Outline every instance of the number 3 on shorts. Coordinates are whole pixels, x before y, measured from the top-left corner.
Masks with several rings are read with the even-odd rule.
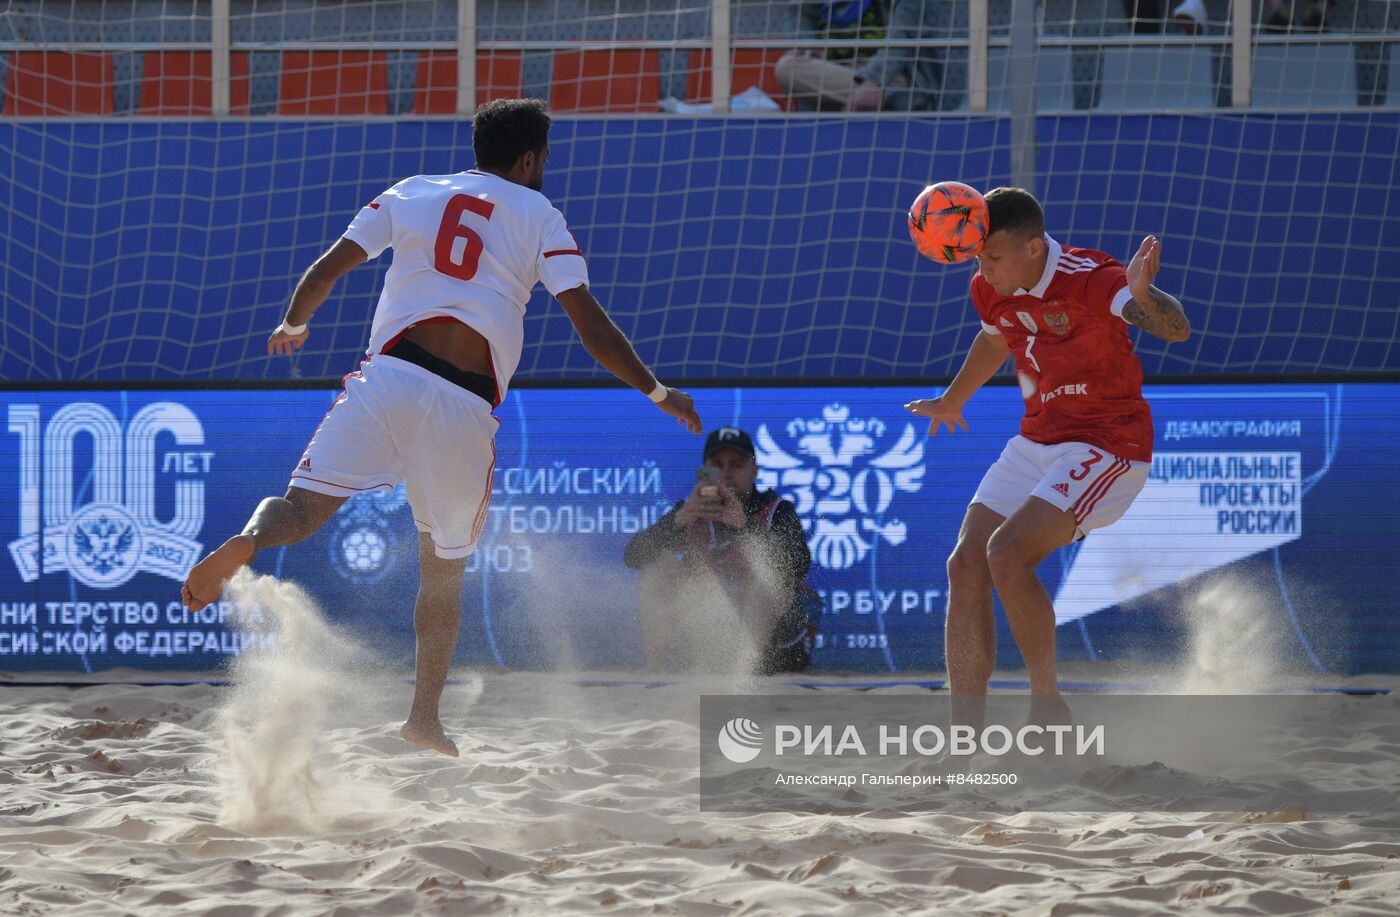
[[[458,194],[450,199],[445,209],[434,247],[434,267],[438,272],[460,280],[471,280],[477,271],[480,257],[484,249],[484,243],[479,234],[461,222],[465,210],[474,213],[489,221],[494,210],[494,204],[466,194]],[[459,255],[457,245],[459,238],[464,243]]]
[[[1091,458],[1083,462],[1078,470],[1070,471],[1069,474],[1070,478],[1076,481],[1083,480],[1089,473],[1090,468],[1095,464],[1102,460],[1103,454],[1094,449],[1090,449]]]

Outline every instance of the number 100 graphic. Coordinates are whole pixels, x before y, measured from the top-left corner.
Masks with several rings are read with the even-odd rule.
[[[179,446],[202,446],[205,431],[195,414],[182,404],[161,401],[145,406],[131,419],[125,430],[110,410],[99,404],[79,401],[59,408],[44,427],[39,404],[10,404],[8,411],[8,431],[19,436],[19,537],[8,546],[23,581],[32,582],[42,574],[69,571],[81,584],[104,590],[121,586],[142,570],[181,581],[203,548],[196,540],[204,521],[204,481],[183,476],[174,482],[173,512],[166,522],[156,518],[157,437],[167,432]],[[212,452],[165,452],[166,469],[183,475],[207,473]],[[78,481],[74,461],[80,436],[91,439],[92,459],[91,472]]]

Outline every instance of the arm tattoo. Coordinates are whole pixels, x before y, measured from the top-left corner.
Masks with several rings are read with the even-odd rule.
[[[1169,342],[1178,342],[1186,340],[1190,333],[1190,326],[1179,300],[1151,285],[1147,301],[1130,300],[1125,306],[1122,314],[1124,319],[1151,334]]]

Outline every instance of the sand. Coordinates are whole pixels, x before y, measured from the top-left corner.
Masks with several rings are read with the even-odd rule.
[[[1277,822],[1229,815],[1023,813],[991,819],[953,815],[839,817],[700,813],[698,806],[696,695],[719,686],[693,683],[658,688],[576,687],[568,676],[503,672],[450,690],[445,721],[463,749],[458,761],[411,749],[396,736],[409,686],[369,683],[362,703],[328,720],[308,772],[290,751],[283,771],[270,761],[272,810],[258,814],[246,795],[234,797],[221,720],[232,691],[220,686],[0,688],[0,913],[352,913],[379,914],[499,912],[718,913],[1159,913],[1180,908],[1229,914],[1392,914],[1400,893],[1400,816],[1391,811],[1359,819],[1311,819],[1300,813],[1276,813]]]
[[[1393,914],[1400,895],[1400,812],[1390,810],[1343,818],[1319,818],[1297,809],[1258,814],[1150,812],[986,815],[873,813],[861,816],[703,813],[698,805],[698,698],[703,693],[796,692],[774,680],[690,678],[659,687],[581,686],[579,673],[458,672],[443,701],[444,722],[463,752],[456,761],[413,748],[396,735],[412,689],[402,675],[376,670],[373,657],[309,615],[278,655],[241,662],[236,685],[96,685],[77,688],[0,685],[0,914],[309,914],[526,913],[695,914],[750,913],[1157,914],[1176,911],[1229,914]],[[1393,769],[1400,745],[1391,722],[1367,723],[1364,715],[1335,725],[1339,758],[1298,761],[1298,776],[1337,764]],[[1394,677],[1363,681],[1400,688]]]

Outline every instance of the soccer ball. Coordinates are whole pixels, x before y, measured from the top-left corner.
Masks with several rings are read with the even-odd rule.
[[[918,196],[909,211],[909,233],[919,251],[933,261],[945,264],[959,263],[974,257],[981,251],[987,235],[989,220],[988,206],[981,193],[970,186],[959,182],[947,181],[928,186]]]

